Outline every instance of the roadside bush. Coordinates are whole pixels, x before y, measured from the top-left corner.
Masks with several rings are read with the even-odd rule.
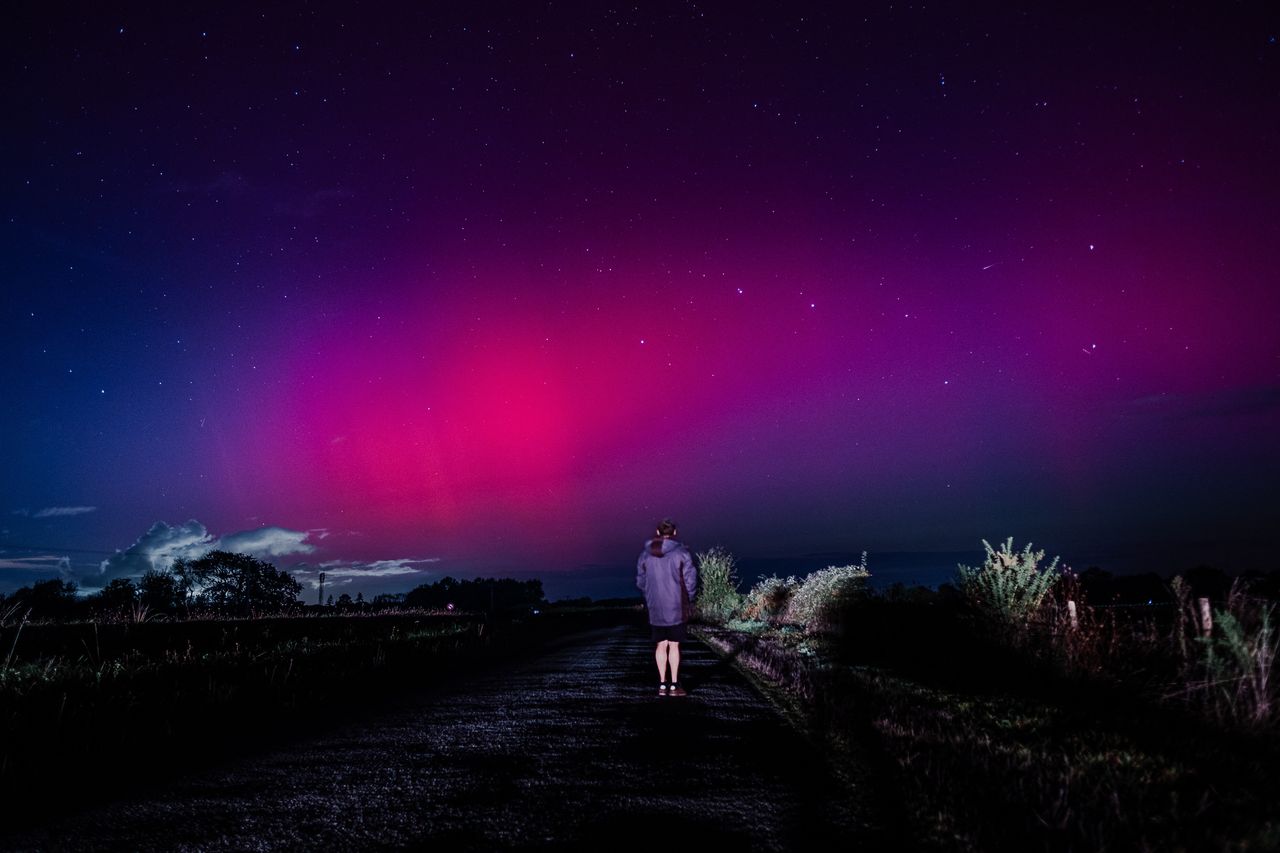
[[[800,587],[800,582],[793,576],[783,579],[777,576],[771,576],[763,579],[753,586],[743,599],[741,614],[744,620],[770,624],[778,622],[785,614],[793,594]]]
[[[741,596],[737,589],[736,561],[733,555],[723,547],[717,546],[696,555],[701,590],[696,601],[695,614],[703,621],[722,626],[738,609],[741,603]]]
[[[801,625],[808,634],[835,632],[840,631],[846,608],[861,597],[866,589],[866,579],[871,576],[866,563],[866,553],[863,552],[860,565],[833,566],[809,574],[792,595],[787,605],[785,620]]]
[[[1009,537],[997,552],[986,540],[981,540],[986,552],[985,564],[976,568],[963,565],[958,566],[958,586],[969,603],[991,620],[997,628],[1018,633],[1025,629],[1058,579],[1057,556],[1048,566],[1040,567],[1045,551],[1032,552],[1030,543],[1020,552],[1013,552],[1013,538]]]

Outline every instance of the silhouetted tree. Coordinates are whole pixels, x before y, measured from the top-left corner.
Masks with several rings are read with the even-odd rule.
[[[231,614],[273,613],[295,606],[302,585],[286,572],[278,570],[271,564],[248,555],[215,550],[196,560],[178,559],[172,568],[175,577],[193,591],[195,603]]]
[[[1205,565],[1199,565],[1183,573],[1183,578],[1190,586],[1194,595],[1200,597],[1207,597],[1216,601],[1220,601],[1226,598],[1231,585],[1231,578],[1219,569]]]
[[[515,611],[544,606],[544,598],[541,580],[488,579],[482,578],[461,581],[448,577],[431,584],[423,584],[410,591],[405,597],[405,604],[412,607],[443,608],[450,604],[459,609],[473,611]]]
[[[885,601],[905,604],[924,605],[936,604],[940,597],[936,590],[916,584],[909,586],[900,581],[892,584],[882,593],[882,597]]]
[[[1088,601],[1097,604],[1109,603],[1114,595],[1112,585],[1115,577],[1109,572],[1095,566],[1090,566],[1077,575],[1078,582]]]
[[[77,585],[73,582],[51,579],[46,581],[38,582],[29,587],[24,587],[14,592],[6,604],[11,607],[16,606],[24,610],[29,608],[31,617],[39,619],[71,619],[81,614],[83,608],[77,598]]]
[[[340,594],[337,600],[337,608],[340,610],[348,610],[352,609],[353,601],[350,595],[344,592],[345,593]]]
[[[1265,573],[1254,570],[1246,572],[1241,575],[1248,584],[1247,588],[1250,595],[1271,600],[1280,600],[1280,571],[1273,571]]]
[[[115,578],[89,599],[90,605],[94,611],[102,615],[117,618],[124,616],[132,610],[138,599],[138,591],[131,578]]]
[[[141,603],[154,613],[175,614],[185,602],[186,594],[177,577],[170,572],[152,570],[143,575],[139,583],[139,595]]]

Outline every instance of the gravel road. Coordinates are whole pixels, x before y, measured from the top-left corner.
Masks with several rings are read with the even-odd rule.
[[[682,680],[691,692],[688,698],[658,698],[647,630],[619,626],[569,638],[534,659],[477,674],[404,705],[264,756],[240,760],[1,842],[9,850],[136,850],[605,849],[721,842],[736,850],[810,850],[835,835],[844,849],[871,849],[878,835],[850,815],[846,790],[830,775],[817,749],[794,730],[743,678],[698,642],[685,643]]]

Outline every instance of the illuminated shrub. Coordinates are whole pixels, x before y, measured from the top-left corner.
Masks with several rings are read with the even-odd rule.
[[[799,588],[800,583],[795,577],[781,578],[777,576],[771,576],[763,579],[753,586],[744,598],[742,608],[742,618],[747,621],[770,623],[779,621],[784,615],[794,592]]]
[[[870,576],[864,551],[859,565],[833,566],[814,572],[807,576],[791,596],[785,612],[785,621],[802,625],[807,634],[840,631],[847,608],[865,594],[866,581]]]
[[[982,566],[976,568],[962,565],[958,566],[958,584],[961,591],[971,604],[1003,628],[1018,629],[1024,628],[1038,610],[1059,577],[1057,556],[1046,567],[1039,566],[1045,555],[1045,551],[1032,552],[1030,543],[1020,552],[1013,552],[1013,540],[1010,536],[997,552],[986,540],[981,540],[986,552],[986,560]]]

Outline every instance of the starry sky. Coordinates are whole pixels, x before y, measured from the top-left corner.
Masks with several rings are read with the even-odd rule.
[[[339,593],[399,591],[444,576],[541,576],[550,596],[628,594],[638,550],[657,519],[671,515],[694,550],[724,544],[751,570],[810,571],[866,550],[877,579],[935,582],[986,539],[1032,541],[1078,568],[1173,571],[1206,561],[1227,569],[1270,568],[1280,521],[1280,293],[1274,249],[1280,241],[1280,22],[1256,3],[1011,10],[1006,4],[523,3],[215,5],[151,8],[20,3],[5,32],[0,463],[0,591],[59,575],[90,589],[217,546],[254,553]]]

